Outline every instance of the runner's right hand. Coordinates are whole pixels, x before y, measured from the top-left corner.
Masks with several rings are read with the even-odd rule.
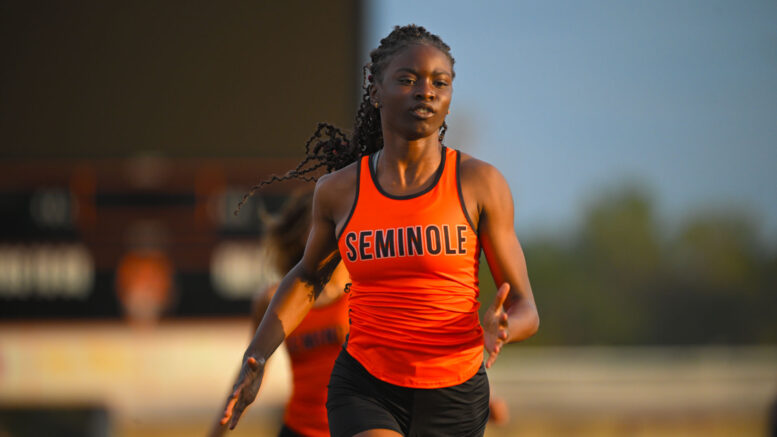
[[[223,416],[220,422],[223,425],[229,424],[229,430],[234,429],[244,411],[255,399],[262,382],[264,370],[264,360],[259,360],[250,356],[246,358],[236,381],[232,392],[228,398],[225,408]]]

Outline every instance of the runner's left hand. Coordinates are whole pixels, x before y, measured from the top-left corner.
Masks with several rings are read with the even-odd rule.
[[[485,347],[488,357],[485,366],[489,369],[497,358],[503,346],[509,337],[508,315],[505,311],[503,306],[510,289],[510,285],[505,282],[500,287],[497,292],[493,303],[488,309],[483,317],[482,322],[484,333],[484,339]]]

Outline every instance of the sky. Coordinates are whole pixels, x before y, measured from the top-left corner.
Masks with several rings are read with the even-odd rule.
[[[457,147],[496,166],[506,177],[516,202],[516,221],[518,232],[557,232],[575,228],[592,200],[623,185],[636,184],[647,189],[662,221],[679,224],[693,211],[735,210],[752,216],[763,232],[763,238],[777,244],[777,1],[656,0],[652,1],[512,1],[366,0],[365,55],[396,25],[420,24],[452,46],[456,76],[446,145]]]

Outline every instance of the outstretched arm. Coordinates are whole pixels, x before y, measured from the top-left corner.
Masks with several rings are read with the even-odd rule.
[[[270,285],[262,290],[262,291],[256,294],[252,302],[250,315],[251,323],[251,332],[255,333],[277,289],[278,284],[276,283]],[[221,423],[223,418],[224,411],[220,411],[220,414],[211,427],[208,432],[208,437],[220,437],[224,435],[226,431],[226,423]]]
[[[312,224],[303,258],[281,281],[253,338],[245,352],[241,369],[232,391],[229,395],[221,421],[223,425],[229,424],[230,429],[234,428],[246,407],[253,402],[261,385],[266,361],[286,337],[298,326],[312,306],[320,287],[327,282],[327,273],[331,273],[331,267],[339,262],[333,222],[330,217],[325,195],[320,194],[322,182],[318,182],[314,196]]]
[[[528,276],[524,255],[514,229],[514,207],[512,195],[506,181],[499,171],[487,164],[478,161],[470,174],[477,173],[478,234],[495,283],[499,286],[494,302],[488,309],[482,320],[486,350],[489,355],[485,367],[490,367],[496,359],[504,343],[525,340],[535,334],[539,325],[539,318]]]

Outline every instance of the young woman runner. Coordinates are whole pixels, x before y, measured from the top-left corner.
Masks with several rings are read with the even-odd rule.
[[[371,54],[365,91],[351,139],[334,127],[323,123],[307,143],[308,157],[285,177],[305,177],[308,172],[324,167],[331,172],[318,180],[315,188],[311,231],[302,260],[284,277],[244,357],[240,374],[228,399],[222,421],[233,428],[258,391],[267,358],[307,314],[341,257],[351,277],[349,309],[350,333],[331,373],[327,405],[330,430],[333,436],[381,436],[482,435],[487,421],[489,390],[485,369],[494,363],[504,343],[526,339],[536,332],[539,321],[521,248],[514,230],[513,199],[504,177],[489,164],[444,146],[445,120],[451,100],[454,62],[449,46],[419,25],[396,27]],[[478,322],[478,263],[482,248],[499,291],[482,320]],[[483,346],[489,355],[483,366]]]

